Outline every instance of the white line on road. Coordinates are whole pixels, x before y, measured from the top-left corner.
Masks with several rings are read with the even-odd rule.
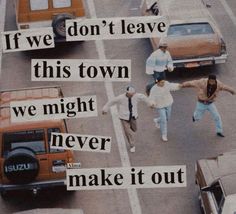
[[[221,3],[228,14],[230,18],[236,27],[236,18],[233,12],[230,8],[226,1],[224,0],[220,0]]]
[[[111,112],[113,124],[114,128],[118,147],[121,159],[122,166],[125,167],[130,167],[130,162],[128,154],[124,135],[123,135],[121,123],[118,117],[118,113],[117,108],[115,106],[111,108]],[[128,193],[130,204],[132,211],[133,214],[141,214],[141,208],[138,196],[137,191],[136,189],[128,189]],[[97,52],[98,50],[98,55],[99,59],[106,59],[104,45],[103,41],[97,40],[95,41]],[[96,12],[94,2],[94,0],[88,0],[87,2],[89,11],[91,18],[97,18],[96,16]],[[105,82],[105,86],[108,99],[109,100],[114,97],[114,93],[113,89],[112,84],[111,82]]]
[[[4,31],[5,19],[6,4],[6,0],[1,0],[0,5],[0,34]],[[0,39],[0,76],[1,78],[2,62],[2,42]]]

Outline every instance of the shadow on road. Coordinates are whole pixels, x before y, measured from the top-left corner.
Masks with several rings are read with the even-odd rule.
[[[75,191],[68,191],[67,192],[65,188],[54,188],[56,189],[51,189],[43,190],[39,191],[37,195],[33,195],[31,191],[13,191],[8,193],[6,197],[7,198],[2,199],[4,204],[12,211],[14,212],[22,210],[26,210],[38,208],[63,208],[70,207],[72,199],[75,195]]]

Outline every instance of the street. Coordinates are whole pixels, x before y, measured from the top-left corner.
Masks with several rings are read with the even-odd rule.
[[[221,92],[216,104],[223,121],[225,138],[220,138],[215,135],[214,123],[209,112],[205,114],[203,119],[196,123],[192,123],[192,114],[194,110],[197,98],[194,89],[182,89],[173,93],[174,103],[172,109],[172,117],[168,125],[168,143],[162,143],[160,133],[154,126],[153,119],[157,112],[140,102],[139,109],[138,130],[135,136],[136,153],[130,153],[128,145],[125,141],[119,121],[116,108],[106,115],[102,115],[102,108],[109,98],[125,92],[128,83],[80,82],[31,82],[31,59],[131,59],[132,65],[132,79],[131,83],[139,93],[145,93],[145,87],[150,78],[145,72],[145,64],[147,57],[153,52],[149,39],[126,39],[122,40],[87,41],[56,44],[56,48],[50,49],[8,53],[2,54],[2,65],[0,81],[0,90],[16,88],[24,88],[37,86],[60,85],[65,97],[96,95],[98,104],[98,117],[94,117],[74,119],[67,119],[69,133],[74,133],[112,137],[111,153],[76,152],[76,157],[81,164],[83,168],[105,168],[110,167],[187,165],[187,188],[154,188],[123,190],[87,190],[72,192],[66,192],[62,189],[44,190],[34,197],[30,193],[22,192],[15,193],[7,200],[0,199],[0,207],[1,213],[11,213],[38,208],[63,208],[72,209],[79,208],[83,210],[85,214],[166,214],[201,214],[198,199],[199,190],[195,183],[195,171],[194,167],[196,160],[216,156],[222,153],[236,149],[236,134],[235,130],[236,112],[236,97],[226,92]],[[224,83],[236,88],[235,80],[236,56],[236,0],[228,0],[227,4],[234,14],[229,13],[220,0],[211,0],[212,6],[208,8],[218,25],[224,37],[229,55],[228,60],[225,64],[215,65],[211,67],[197,68],[191,70],[181,69],[167,75],[168,81],[180,83],[186,81],[206,77],[209,73],[213,73]],[[140,8],[141,0],[120,1],[112,0],[86,0],[86,15],[93,18],[141,16]],[[13,1],[7,1],[6,8],[5,27],[4,31],[16,30],[15,16]]]

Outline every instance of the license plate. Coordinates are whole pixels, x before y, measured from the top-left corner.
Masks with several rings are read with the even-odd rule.
[[[195,62],[193,63],[186,63],[185,66],[186,68],[190,68],[199,67],[200,66],[199,63]]]
[[[60,165],[58,166],[54,166],[52,167],[52,171],[56,173],[65,172],[66,170],[66,169],[65,165]]]
[[[203,61],[199,63],[202,65],[212,65],[212,61]]]
[[[67,163],[67,168],[70,169],[77,169],[81,167],[81,163]]]

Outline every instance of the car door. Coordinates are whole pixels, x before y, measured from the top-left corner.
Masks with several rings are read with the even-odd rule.
[[[224,204],[225,200],[224,192],[223,191],[220,181],[217,181],[210,186],[211,187],[202,188],[201,191],[203,201],[206,214],[221,214],[222,212],[222,208]]]

